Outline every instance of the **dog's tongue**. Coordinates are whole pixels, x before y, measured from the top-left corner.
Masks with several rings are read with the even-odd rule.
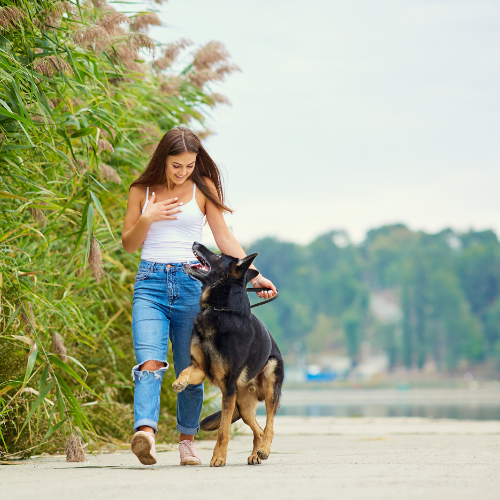
[[[200,263],[196,263],[191,265],[191,268],[202,269],[200,270],[208,271],[208,267],[203,265]]]

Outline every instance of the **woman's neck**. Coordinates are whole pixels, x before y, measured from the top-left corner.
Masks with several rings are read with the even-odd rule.
[[[172,192],[173,191],[177,188],[177,189],[182,190],[189,184],[187,179],[182,183],[181,184],[177,184],[167,179],[166,182],[158,185],[157,188],[161,188],[160,187],[164,189],[168,192]]]

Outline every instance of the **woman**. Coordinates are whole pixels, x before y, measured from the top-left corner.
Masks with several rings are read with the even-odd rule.
[[[167,132],[160,141],[145,171],[131,184],[121,243],[125,250],[132,254],[142,245],[141,260],[134,287],[132,325],[135,356],[138,364],[132,368],[132,377],[135,383],[134,400],[134,436],[131,443],[132,450],[143,464],[156,464],[155,437],[159,415],[161,381],[168,366],[167,359],[168,339],[172,342],[174,366],[177,375],[190,364],[190,338],[194,319],[199,310],[201,284],[183,271],[182,264],[201,265],[193,256],[191,248],[194,241],[201,242],[203,221],[205,216],[221,252],[241,259],[247,255],[229,230],[223,217],[223,212],[233,212],[225,205],[219,169],[210,157],[195,134],[185,127],[177,127]],[[197,465],[201,463],[194,444],[194,436],[198,431],[203,399],[203,384],[190,386],[177,396],[177,428],[180,433],[179,442],[181,465]],[[266,287],[272,290],[257,293],[260,298],[270,298],[277,292],[273,283],[259,274],[252,282],[254,287]]]

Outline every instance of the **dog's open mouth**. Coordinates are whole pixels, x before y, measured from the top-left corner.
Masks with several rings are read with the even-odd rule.
[[[193,250],[193,252],[195,256],[199,261],[199,263],[196,263],[189,266],[189,272],[190,270],[192,275],[193,274],[206,275],[210,270],[210,266],[203,257]]]

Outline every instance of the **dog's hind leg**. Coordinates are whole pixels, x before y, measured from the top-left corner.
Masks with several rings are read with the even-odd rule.
[[[179,376],[176,381],[172,384],[173,390],[177,393],[181,392],[190,384],[196,385],[202,383],[205,377],[204,371],[192,364],[179,374]]]
[[[218,433],[217,441],[210,464],[211,467],[217,467],[224,466],[226,462],[228,441],[229,443],[231,421],[236,402],[236,392],[234,388],[231,394],[223,393],[222,400],[221,421]]]
[[[258,457],[257,452],[260,446],[263,434],[263,430],[258,423],[256,419],[256,410],[258,402],[255,393],[240,394],[242,391],[238,393],[237,402],[241,417],[246,424],[250,427],[254,434],[253,445],[253,449],[251,454],[248,458],[248,465],[256,465],[261,463],[261,459]]]
[[[261,444],[257,453],[258,457],[265,461],[269,457],[271,444],[274,434],[273,426],[275,414],[278,408],[281,394],[281,388],[284,376],[283,369],[283,360],[273,359],[264,367],[265,377],[265,395],[266,417],[266,424],[264,429],[264,433]]]

